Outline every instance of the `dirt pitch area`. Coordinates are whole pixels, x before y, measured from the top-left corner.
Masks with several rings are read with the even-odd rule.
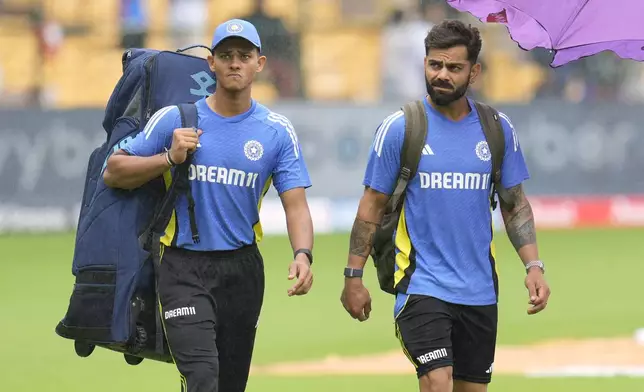
[[[578,376],[591,375],[600,376],[629,375],[644,376],[644,346],[629,338],[620,339],[556,340],[533,345],[515,346],[498,346],[494,367],[494,374],[532,375],[537,376],[559,375]],[[401,351],[397,350],[393,352],[355,357],[346,357],[330,356],[323,360],[315,361],[306,361],[257,366],[252,369],[252,374],[291,375],[319,375],[342,374],[349,375],[384,374],[414,374],[414,368]]]

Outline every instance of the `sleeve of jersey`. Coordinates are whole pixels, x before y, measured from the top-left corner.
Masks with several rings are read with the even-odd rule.
[[[400,155],[404,138],[404,121],[403,112],[399,111],[386,118],[379,126],[374,137],[370,150],[365,175],[363,181],[363,185],[382,193],[392,195],[400,169]]]
[[[174,129],[178,127],[177,121],[179,118],[179,109],[175,106],[168,106],[157,111],[150,119],[143,130],[137,134],[135,138],[123,148],[126,153],[137,156],[151,156],[160,153],[171,146]]]
[[[273,184],[279,195],[289,190],[300,187],[307,188],[311,186],[309,174],[301,151],[301,147],[293,126],[289,121],[285,120],[276,125],[279,131],[277,139],[279,146],[277,162],[273,174]]]
[[[517,134],[512,123],[506,114],[500,113],[502,123],[505,136],[505,153],[503,163],[501,169],[502,179],[502,183],[505,188],[510,188],[520,184],[524,181],[530,178],[528,170],[521,148]]]

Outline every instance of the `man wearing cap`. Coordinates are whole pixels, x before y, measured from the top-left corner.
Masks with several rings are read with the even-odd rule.
[[[293,251],[288,278],[297,280],[287,291],[288,296],[307,294],[313,282],[312,267],[313,228],[305,191],[311,184],[294,127],[286,117],[271,111],[251,98],[251,86],[255,74],[261,71],[267,59],[261,53],[261,41],[255,27],[247,21],[235,19],[219,25],[214,34],[208,63],[217,80],[216,93],[196,102],[200,130],[180,128],[180,115],[176,106],[165,107],[154,114],[143,131],[126,147],[109,159],[103,179],[109,186],[128,189],[135,188],[169,171],[172,167],[185,161],[188,153],[194,154],[189,174],[201,242],[193,243],[184,200],[180,199],[163,239],[158,283],[159,298],[169,347],[181,376],[182,392],[237,392],[245,390],[264,291],[263,259],[256,245],[262,238],[259,210],[262,199],[272,184],[281,198]]]

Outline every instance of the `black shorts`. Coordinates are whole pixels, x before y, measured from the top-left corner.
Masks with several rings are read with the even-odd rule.
[[[491,381],[492,369],[494,360],[497,331],[497,305],[481,306],[470,306],[453,304],[428,296],[410,295],[405,305],[396,318],[396,334],[406,355],[415,366],[419,378],[431,371],[442,367],[453,366],[453,379],[462,381],[487,384]]]
[[[199,252],[169,247],[162,248],[159,268],[158,287],[161,315],[170,351],[181,376],[181,392],[244,392],[247,383],[258,322],[264,294],[264,271],[262,258],[255,244],[238,250],[217,252]]]

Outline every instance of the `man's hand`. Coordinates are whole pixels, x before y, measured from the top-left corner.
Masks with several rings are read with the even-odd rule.
[[[390,196],[366,187],[359,204],[349,240],[349,252],[347,268],[363,269],[370,254],[375,233],[380,225]],[[340,299],[345,309],[353,318],[363,322],[369,318],[371,311],[371,299],[370,294],[359,277],[345,277],[345,283]]]
[[[313,281],[313,275],[308,257],[304,254],[298,254],[295,260],[289,265],[289,274],[288,279],[293,281],[297,276],[297,281],[288,291],[288,296],[307,294],[311,288]]]
[[[371,299],[370,294],[360,278],[346,278],[344,288],[341,295],[341,301],[346,311],[355,319],[357,319],[362,322],[367,320],[369,318],[371,310]]]
[[[195,134],[194,128],[179,128],[174,130],[172,143],[169,152],[171,160],[178,165],[184,162],[187,158],[187,154],[195,151],[199,142],[199,137],[203,132],[202,130],[198,130]]]
[[[528,308],[527,313],[530,315],[536,314],[546,308],[550,293],[550,289],[543,275],[543,272],[538,268],[531,268],[525,279],[525,285],[529,293],[529,304],[533,306]]]

